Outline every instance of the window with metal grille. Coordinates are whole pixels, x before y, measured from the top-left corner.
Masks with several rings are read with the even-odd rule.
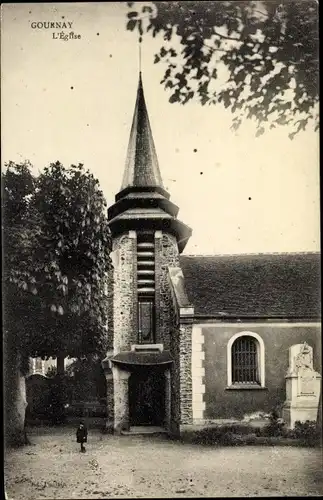
[[[251,384],[260,385],[259,368],[259,348],[257,340],[250,336],[241,336],[233,343],[231,352],[232,360],[232,384]]]

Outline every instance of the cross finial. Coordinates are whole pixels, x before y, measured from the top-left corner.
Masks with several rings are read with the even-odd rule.
[[[140,35],[139,40],[139,72],[141,75],[141,48],[142,38]]]

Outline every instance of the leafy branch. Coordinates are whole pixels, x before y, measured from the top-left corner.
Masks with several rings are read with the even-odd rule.
[[[160,34],[167,45],[162,45],[155,57],[154,63],[163,63],[167,66],[161,83],[170,94],[169,102],[185,104],[193,99],[198,99],[202,105],[223,105],[233,112],[232,128],[237,130],[244,119],[256,120],[258,137],[267,129],[289,125],[291,139],[310,124],[317,130],[319,126],[318,43],[318,6],[316,0],[273,0],[261,2],[263,10],[259,10],[259,2],[246,1],[214,1],[150,2],[141,8],[137,3],[129,2],[127,29],[155,37]],[[225,67],[227,75],[225,82],[219,81],[219,67]]]

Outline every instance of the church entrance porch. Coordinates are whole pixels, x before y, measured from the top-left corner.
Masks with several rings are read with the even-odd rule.
[[[104,364],[107,381],[107,397],[108,415],[107,426],[117,433],[126,433],[142,429],[146,431],[147,429],[169,431],[171,423],[171,373],[170,368],[173,361],[169,352],[137,352],[123,351],[109,359],[109,369],[105,360]]]
[[[165,427],[165,398],[166,394],[164,370],[157,367],[136,367],[133,371],[129,379],[129,420],[130,426],[148,426]]]

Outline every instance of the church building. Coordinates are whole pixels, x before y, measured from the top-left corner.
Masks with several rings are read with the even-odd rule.
[[[285,381],[290,346],[306,341],[313,349],[315,370],[320,371],[320,261],[318,253],[193,256],[182,254],[192,233],[191,229],[177,217],[179,210],[164,187],[148,116],[140,73],[132,127],[121,188],[108,212],[113,244],[111,256],[113,265],[109,277],[108,354],[102,363],[107,383],[107,426],[117,432],[128,432],[139,427],[161,428],[176,436],[188,427],[213,423],[240,421],[257,412],[269,413],[275,405],[283,404],[286,398]]]

